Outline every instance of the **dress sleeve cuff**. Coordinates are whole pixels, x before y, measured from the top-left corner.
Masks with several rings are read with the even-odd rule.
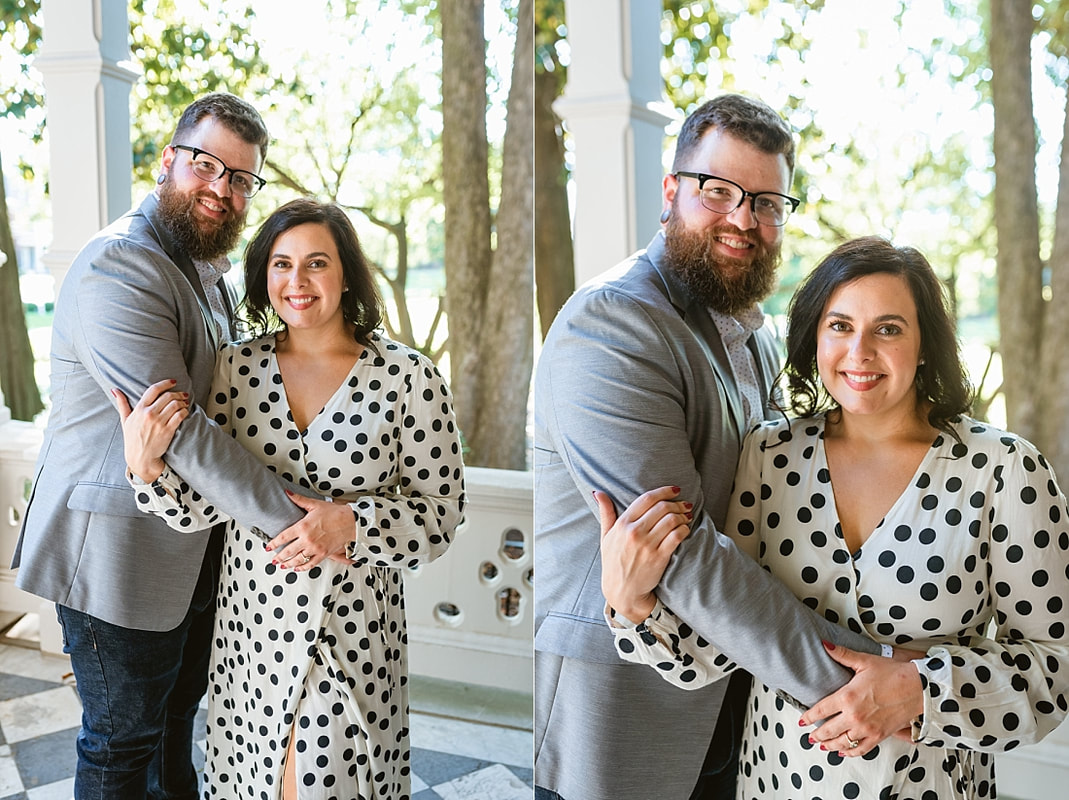
[[[145,494],[147,498],[154,497],[164,501],[162,507],[169,507],[176,501],[181,489],[181,481],[177,475],[166,464],[164,470],[152,483],[147,483],[127,469],[126,476],[128,482],[138,495],[138,506],[144,510],[150,510],[160,504],[150,499],[143,503],[140,495]]]
[[[619,628],[623,629],[634,630],[641,626],[645,626],[651,622],[655,623],[660,621],[664,607],[660,599],[656,599],[654,608],[646,619],[639,623],[635,623],[628,618],[618,613],[607,603],[604,608],[604,614],[606,621],[611,628]]]

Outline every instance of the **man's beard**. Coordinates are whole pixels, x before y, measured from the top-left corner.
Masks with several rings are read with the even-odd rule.
[[[780,247],[770,249],[760,241],[755,241],[755,255],[748,265],[714,256],[714,240],[717,235],[726,234],[753,241],[753,237],[747,236],[730,224],[698,231],[686,229],[674,207],[665,231],[665,259],[667,266],[676,273],[695,298],[709,308],[722,313],[734,314],[744,310],[770,295],[776,284],[776,274],[780,261]]]
[[[228,213],[218,225],[198,223],[195,208],[197,201],[196,195],[185,195],[180,192],[169,176],[160,187],[159,211],[162,220],[175,242],[190,258],[201,261],[210,261],[228,253],[235,247],[245,226],[246,214],[235,212],[232,205],[227,199],[211,196],[212,201],[228,208]]]

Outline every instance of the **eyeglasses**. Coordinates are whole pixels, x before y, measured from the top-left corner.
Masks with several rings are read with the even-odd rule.
[[[759,223],[775,227],[783,226],[787,219],[800,203],[799,199],[773,192],[750,193],[734,182],[704,173],[684,171],[677,171],[672,177],[689,177],[698,180],[701,204],[708,210],[721,214],[729,214],[741,206],[748,196],[751,200],[750,205],[753,216]]]
[[[187,151],[191,153],[191,167],[194,174],[203,181],[214,182],[229,172],[230,176],[229,185],[234,192],[247,198],[251,198],[266,184],[266,180],[255,174],[247,171],[228,168],[223,161],[210,153],[195,147],[177,144],[170,144],[174,149]]]

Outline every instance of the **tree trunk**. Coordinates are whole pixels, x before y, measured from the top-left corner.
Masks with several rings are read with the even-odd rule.
[[[443,195],[445,211],[444,240],[446,280],[446,304],[450,343],[451,386],[459,426],[469,450],[468,463],[482,466],[482,442],[478,427],[480,355],[479,344],[485,309],[486,286],[491,264],[491,228],[489,202],[487,143],[485,119],[487,101],[484,26],[484,6],[482,0],[452,0],[441,5],[442,44],[443,170]]]
[[[1069,476],[1069,373],[1064,368],[1066,352],[1069,352],[1069,97],[1067,97],[1061,152],[1054,237],[1049,262],[1052,300],[1045,305],[1042,352],[1039,374],[1043,377],[1038,383],[1041,398],[1040,429],[1039,446],[1059,476]]]
[[[575,288],[573,243],[566,185],[567,180],[561,136],[561,122],[551,107],[559,94],[559,75],[539,69],[535,75],[534,149],[535,177],[535,261],[537,300],[541,333],[543,340],[556,314]]]
[[[0,163],[0,251],[3,255],[0,265],[0,388],[13,419],[29,421],[44,408],[34,374],[34,357],[30,344],[21,297],[16,256],[2,176],[2,163]]]
[[[991,0],[990,52],[992,73],[992,101],[994,110],[995,216],[998,242],[997,265],[998,277],[1000,342],[1008,427],[1031,441],[1038,439],[1038,393],[1036,389],[1036,368],[1039,362],[1043,307],[1042,294],[1042,266],[1039,254],[1039,232],[1035,170],[1036,141],[1032,101],[1030,46],[1034,24],[1030,4],[1016,0]]]
[[[481,367],[477,435],[468,438],[480,465],[503,469],[524,469],[526,465],[526,423],[533,356],[533,205],[532,190],[533,158],[533,0],[519,0],[517,35],[507,109],[507,128],[504,136],[501,201],[497,221],[498,240],[487,292],[485,321],[481,332],[479,354]]]

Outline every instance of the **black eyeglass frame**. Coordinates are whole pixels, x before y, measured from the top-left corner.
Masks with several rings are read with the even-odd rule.
[[[679,176],[697,179],[699,186],[699,195],[703,191],[704,185],[708,180],[715,180],[732,185],[742,193],[737,206],[727,211],[718,211],[708,208],[703,201],[703,206],[714,213],[729,214],[738,209],[749,196],[751,211],[756,221],[771,227],[781,227],[785,224],[791,213],[797,210],[801,200],[778,192],[766,191],[754,193],[748,191],[733,181],[717,176],[705,173],[686,171],[678,171],[671,174],[678,180]],[[770,195],[785,199],[790,205],[790,210],[782,222],[777,226],[757,219],[756,200],[760,195]]]
[[[191,153],[191,161],[195,161],[202,154],[209,156],[222,166],[222,171],[215,179],[207,180],[197,174],[198,178],[207,182],[212,182],[230,173],[228,184],[233,190],[233,179],[237,173],[250,176],[256,181],[255,187],[250,195],[239,192],[243,197],[250,198],[254,196],[266,185],[267,181],[254,173],[244,170],[229,168],[222,159],[206,150],[188,145],[171,143],[170,146],[176,150],[183,150]]]

